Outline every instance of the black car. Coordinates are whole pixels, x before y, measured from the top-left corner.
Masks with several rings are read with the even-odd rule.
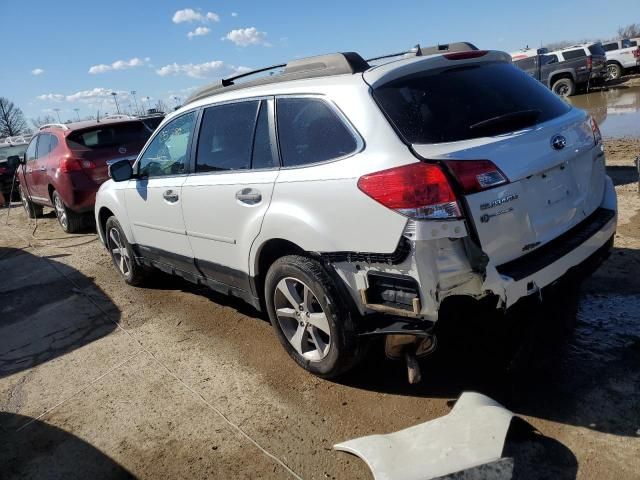
[[[27,149],[28,143],[6,143],[0,144],[0,191],[4,198],[4,202],[7,203],[10,201],[19,201],[19,194],[17,186],[14,186],[13,191],[13,195],[11,198],[12,187],[16,165],[15,159],[11,159],[15,161],[9,161],[9,157],[22,157]]]

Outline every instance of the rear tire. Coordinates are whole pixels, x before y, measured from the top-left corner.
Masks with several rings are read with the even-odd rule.
[[[623,74],[623,72],[622,68],[619,64],[615,63],[609,63],[608,65],[607,63],[607,68],[608,80],[616,80],[620,78]]]
[[[298,255],[289,255],[276,260],[268,270],[265,281],[265,302],[271,323],[279,340],[289,355],[304,369],[322,378],[332,378],[345,373],[355,367],[362,357],[365,350],[356,333],[352,315],[339,294],[337,285],[322,265],[316,260]]]
[[[22,186],[20,186],[19,189],[20,198],[23,206],[28,217],[32,219],[42,216],[43,212],[43,206],[34,204],[29,198],[25,192]]]
[[[69,209],[65,204],[58,192],[54,190],[52,197],[54,207],[59,224],[66,233],[74,233],[80,231],[84,225],[84,216]]]
[[[144,268],[136,262],[133,250],[115,216],[110,216],[105,225],[105,242],[115,267],[124,279],[127,284],[137,286],[143,284],[146,279],[146,272]]]
[[[555,81],[552,87],[552,91],[561,97],[567,97],[572,96],[575,92],[575,84],[572,79],[568,78],[562,78],[556,81]]]

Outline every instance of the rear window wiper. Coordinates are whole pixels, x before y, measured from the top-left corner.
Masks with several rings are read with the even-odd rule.
[[[530,109],[528,110],[516,111],[493,117],[473,124],[468,127],[472,130],[490,127],[512,121],[522,122],[525,121],[535,121],[541,113],[541,110],[535,109]]]

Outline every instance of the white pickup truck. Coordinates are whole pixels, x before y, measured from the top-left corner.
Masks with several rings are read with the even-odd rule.
[[[620,40],[603,43],[603,47],[606,53],[608,76],[609,80],[614,80],[619,78],[626,73],[626,70],[640,66],[640,49],[637,42],[629,39]]]

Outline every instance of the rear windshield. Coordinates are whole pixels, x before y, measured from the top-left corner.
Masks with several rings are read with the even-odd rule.
[[[402,137],[409,143],[435,143],[456,141],[510,132],[552,119],[569,111],[570,107],[540,83],[511,64],[500,62],[465,65],[459,67],[419,72],[390,82],[375,89],[374,97]]]
[[[12,146],[0,147],[0,160],[5,160],[11,156],[22,156],[25,152],[27,147],[27,143],[23,145],[18,145]]]
[[[605,56],[606,54],[605,50],[601,44],[595,44],[588,47],[588,48],[592,55],[594,55]]]
[[[94,150],[107,148],[134,143],[145,143],[151,134],[151,131],[141,122],[132,122],[106,125],[102,126],[100,125],[73,133],[68,137],[67,142],[71,149],[89,149]]]

